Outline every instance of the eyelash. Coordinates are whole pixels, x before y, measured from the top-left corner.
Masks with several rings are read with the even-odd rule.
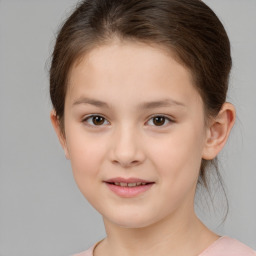
[[[152,116],[151,117],[147,122],[148,123],[151,119],[153,123],[153,119],[156,118],[164,118],[164,124],[159,126],[157,125],[153,125],[151,126],[160,127],[164,127],[166,126],[166,122],[168,122],[168,124],[173,123],[174,123],[174,120],[172,119],[168,116],[159,114],[160,115],[156,115]]]
[[[91,124],[87,121],[96,117],[99,117],[103,119],[105,124],[105,121],[107,121],[109,125],[109,122],[108,122],[106,118],[101,115],[97,114],[93,114],[95,115],[90,115],[86,117],[82,120],[83,123],[87,123],[87,125],[91,127],[96,128],[99,126],[103,126],[101,125],[96,125],[92,123],[93,121],[91,123]]]
[[[86,117],[82,120],[83,123],[87,123],[87,125],[91,127],[96,128],[103,126],[106,121],[109,125],[110,123],[106,118],[101,115],[97,114],[93,114],[95,115],[90,115]],[[175,121],[171,118],[165,115],[162,115],[161,114],[157,115],[151,116],[147,122],[148,123],[149,121],[154,119],[155,118],[164,118],[164,124],[162,125],[151,125],[149,126],[162,127],[166,126],[166,122],[170,123],[174,123]],[[93,124],[93,120],[92,119],[95,118],[95,117],[99,117],[103,119],[104,121],[102,125],[97,125]],[[87,121],[91,119],[92,120],[91,123],[90,123]]]

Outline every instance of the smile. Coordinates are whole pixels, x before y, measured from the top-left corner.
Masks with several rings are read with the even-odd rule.
[[[104,182],[107,186],[111,192],[114,192],[114,194],[120,197],[125,198],[130,198],[135,197],[139,195],[148,191],[155,183],[150,181],[143,180],[136,178],[131,178],[127,179],[118,177],[119,178],[110,179]]]
[[[126,187],[131,187],[140,186],[148,184],[149,183],[136,182],[138,183],[126,183],[120,182],[117,182],[113,183],[109,183],[117,186]]]

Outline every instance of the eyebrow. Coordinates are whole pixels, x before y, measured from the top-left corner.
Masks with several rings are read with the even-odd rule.
[[[81,98],[77,100],[71,105],[75,106],[81,104],[88,104],[93,105],[97,107],[108,108],[110,108],[108,104],[102,101],[94,99],[88,98]]]
[[[175,101],[177,100],[169,99],[163,99],[163,100],[148,102],[143,103],[138,107],[144,109],[149,109],[161,107],[179,106],[181,106],[185,107],[185,105],[181,102]]]
[[[139,106],[139,109],[151,109],[161,107],[163,107],[177,106],[186,107],[184,106],[186,105],[181,102],[171,99],[165,99],[161,100],[155,101],[141,103]],[[101,108],[105,108],[110,109],[111,107],[105,102],[98,100],[90,98],[81,98],[77,100],[72,104],[74,106],[82,104],[88,104]]]

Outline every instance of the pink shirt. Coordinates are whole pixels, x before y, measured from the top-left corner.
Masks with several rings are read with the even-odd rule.
[[[222,236],[224,237],[221,237],[217,240],[200,254],[200,255],[197,256],[256,256],[256,252],[244,244],[240,242],[239,241],[226,236]],[[86,251],[73,255],[74,256],[93,256],[93,251],[99,242],[93,246]]]

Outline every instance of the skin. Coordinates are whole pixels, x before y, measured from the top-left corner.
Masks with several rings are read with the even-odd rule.
[[[163,49],[136,42],[114,41],[108,44],[94,49],[72,67],[65,103],[65,137],[61,131],[55,112],[51,111],[51,119],[67,158],[70,159],[75,180],[82,194],[103,217],[107,236],[96,248],[94,252],[95,256],[140,255],[173,255],[178,256],[197,255],[210,245],[219,237],[204,226],[196,216],[194,210],[194,199],[201,159],[213,159],[224,146],[235,119],[235,108],[229,103],[225,103],[218,116],[210,119],[206,126],[203,101],[193,84],[190,72]],[[115,177],[133,177],[153,181],[154,185],[148,191],[131,198],[125,198],[115,195],[103,181]],[[93,123],[92,114],[103,117],[102,123]],[[163,123],[157,126],[153,116],[164,116]],[[151,102],[159,102],[156,104],[147,104]]]

